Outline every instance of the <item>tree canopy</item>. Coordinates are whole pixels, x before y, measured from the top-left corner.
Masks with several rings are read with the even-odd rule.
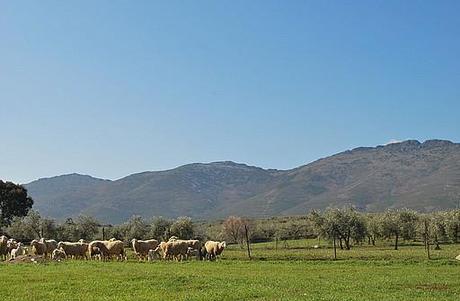
[[[11,182],[4,182],[0,179],[0,227],[4,227],[10,225],[14,217],[19,217],[26,216],[29,210],[32,208],[33,202],[32,198],[28,196],[27,191],[23,186],[15,184]]]

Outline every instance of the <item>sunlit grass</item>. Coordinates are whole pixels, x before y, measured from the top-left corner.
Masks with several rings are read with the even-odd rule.
[[[248,261],[245,249],[231,244],[218,262],[138,262],[132,258],[127,262],[71,261],[38,265],[18,265],[0,264],[0,293],[3,300],[198,300],[460,300],[460,263],[453,259],[460,251],[460,245],[444,245],[440,251],[433,251],[433,260],[427,261],[423,246],[401,246],[400,250],[393,251],[390,243],[381,243],[376,247],[363,245],[348,251],[338,250],[339,261],[331,261],[332,250],[327,242],[321,243],[319,250],[312,247],[319,242],[312,240],[289,241],[287,245],[270,243],[253,244],[253,261]]]
[[[333,258],[333,251],[332,244],[327,241],[319,241],[314,238],[309,240],[293,240],[285,242],[272,242],[253,244],[251,246],[251,254],[254,259],[265,260],[329,260]],[[378,242],[375,246],[365,244],[352,247],[351,250],[345,250],[337,249],[337,260],[382,260],[405,261],[422,261],[427,260],[427,253],[423,245],[418,242],[410,242],[401,244],[396,251],[391,241]],[[447,244],[441,246],[441,250],[434,250],[433,245],[430,249],[430,258],[433,260],[450,260],[456,257],[460,252],[460,245]],[[231,245],[226,249],[225,259],[243,259],[247,258],[247,250],[237,245]],[[315,245],[320,248],[314,248]]]

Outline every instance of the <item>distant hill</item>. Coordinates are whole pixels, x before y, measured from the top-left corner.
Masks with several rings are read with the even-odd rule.
[[[353,205],[365,211],[379,211],[388,208],[406,207],[422,211],[455,208],[460,198],[460,144],[442,140],[429,140],[423,143],[413,140],[383,146],[358,148],[340,153],[291,170],[270,170],[229,162],[200,163],[185,165],[171,170],[134,174],[115,181],[103,180],[83,175],[73,174],[41,179],[25,185],[35,202],[35,207],[44,215],[60,219],[81,214],[92,215],[106,222],[118,223],[135,214],[147,217],[158,216],[175,217],[185,215],[200,219],[220,218],[232,214],[257,217],[303,214],[314,208],[321,209],[330,206]]]

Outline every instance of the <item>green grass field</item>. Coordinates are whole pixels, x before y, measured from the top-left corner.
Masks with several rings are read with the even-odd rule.
[[[325,245],[318,249],[311,248],[314,241],[303,240],[288,242],[287,247],[280,243],[276,251],[274,243],[253,244],[253,260],[247,260],[245,251],[236,246],[230,246],[218,262],[160,262],[148,263],[131,260],[127,262],[98,262],[72,261],[34,265],[18,265],[0,264],[0,294],[3,300],[208,300],[460,300],[460,263],[453,259],[460,253],[460,245],[446,245],[439,251],[433,251],[433,260],[427,261],[423,246],[403,246],[396,252],[389,245],[356,247],[349,251],[338,251],[338,261],[331,261],[332,250]]]

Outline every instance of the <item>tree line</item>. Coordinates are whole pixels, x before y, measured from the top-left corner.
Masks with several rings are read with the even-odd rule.
[[[440,243],[458,243],[460,238],[460,209],[450,211],[427,213],[420,213],[409,209],[390,210],[380,213],[361,213],[352,208],[336,209],[338,208],[330,208],[321,213],[316,211],[309,212],[308,217],[311,222],[316,235],[338,243],[342,249],[350,249],[353,244],[361,244],[365,242],[374,245],[377,240],[393,240],[394,248],[396,251],[401,240],[408,241],[412,241],[421,240],[426,246],[433,244],[436,248],[440,248]]]
[[[104,225],[93,217],[81,215],[74,219],[70,218],[60,223],[52,219],[41,217],[37,211],[31,210],[24,217],[13,217],[10,224],[4,230],[8,235],[24,241],[45,237],[50,237],[65,241],[76,241],[80,239],[90,240],[114,237],[121,240],[128,241],[134,238],[142,239],[153,238],[160,240],[168,240],[172,235],[186,239],[224,239],[231,243],[239,244],[242,248],[246,243],[246,230],[250,242],[276,241],[286,244],[289,240],[305,238],[315,238],[336,241],[338,248],[348,250],[354,245],[366,243],[374,246],[378,240],[390,240],[396,250],[402,241],[408,242],[417,240],[433,245],[438,249],[442,243],[458,243],[460,239],[460,209],[442,212],[422,213],[406,209],[396,210],[390,210],[380,213],[363,213],[351,208],[330,208],[323,211],[312,211],[304,216],[290,217],[276,217],[268,219],[249,219],[233,216],[221,221],[209,222],[192,221],[191,217],[180,217],[176,219],[157,217],[147,220],[140,216],[134,216],[124,223],[117,225]]]
[[[275,241],[278,247],[278,242],[287,247],[289,240],[314,237],[332,242],[342,249],[349,250],[354,245],[366,243],[375,245],[378,240],[391,240],[396,250],[402,241],[422,241],[426,248],[433,244],[436,249],[443,243],[458,243],[460,239],[460,209],[440,212],[422,213],[406,209],[388,210],[381,213],[362,213],[353,208],[329,208],[323,211],[312,211],[302,216],[286,217],[277,217],[256,220],[233,216],[221,221],[206,222],[194,221],[189,217],[180,217],[176,219],[157,217],[147,220],[139,216],[134,216],[124,223],[117,225],[104,225],[92,217],[83,215],[60,222],[52,219],[41,217],[37,211],[31,210],[34,201],[27,195],[27,190],[22,186],[0,180],[0,233],[25,241],[45,237],[65,241],[87,240],[113,238],[129,241],[133,238],[141,239],[154,238],[160,240],[168,240],[172,235],[185,239],[224,239],[231,243],[239,244],[242,248],[249,242]]]
[[[159,240],[168,240],[170,236],[175,236],[187,239],[193,238],[195,234],[194,225],[191,218],[187,217],[180,217],[174,220],[161,217],[154,218],[149,222],[139,216],[134,216],[124,223],[117,225],[102,224],[96,219],[90,216],[85,215],[81,215],[74,219],[68,218],[62,222],[57,222],[56,220],[42,217],[36,210],[30,210],[26,216],[20,217],[14,217],[10,225],[5,228],[3,232],[9,236],[21,241],[30,241],[34,239],[47,238],[51,238],[61,241],[77,241],[81,239],[88,241],[99,239],[104,239],[115,238],[127,242],[134,238],[141,239],[155,238]]]

